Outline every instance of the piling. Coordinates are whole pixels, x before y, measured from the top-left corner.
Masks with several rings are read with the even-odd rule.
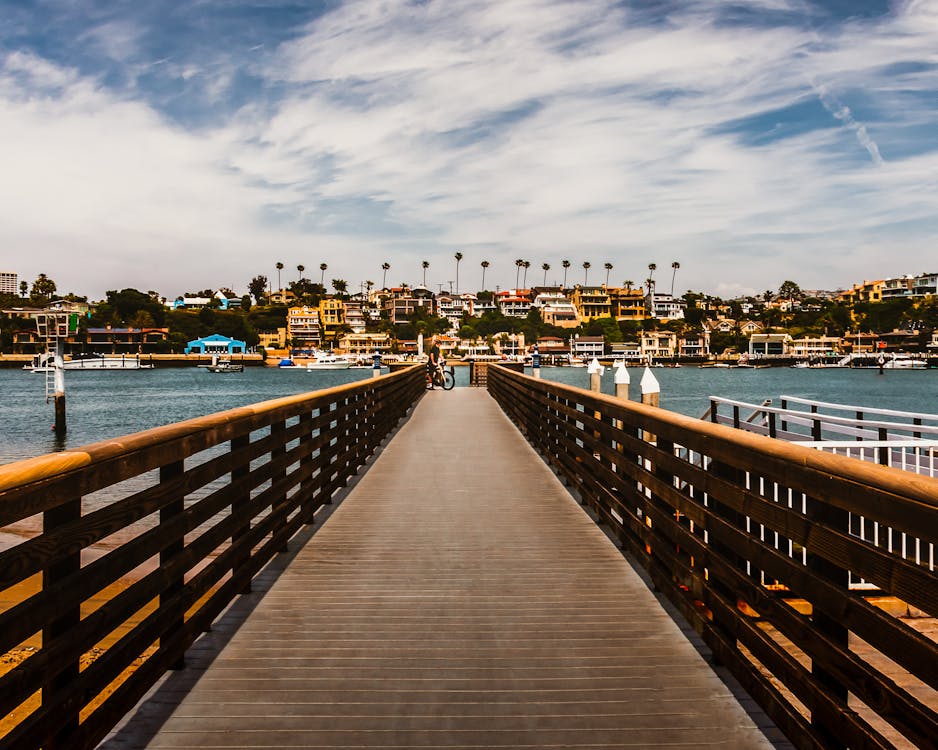
[[[64,340],[57,339],[54,357],[54,406],[55,416],[54,431],[57,436],[64,436],[67,430],[66,415],[66,405],[64,367]]]
[[[629,394],[630,378],[624,361],[620,361],[616,367],[614,376],[615,392],[616,397],[625,400],[629,400]]]
[[[594,356],[587,369],[587,372],[590,377],[590,390],[594,392],[601,392],[601,380],[604,368]]]
[[[646,366],[640,382],[641,394],[641,402],[646,405],[650,406],[659,407],[660,403],[660,385],[650,369]],[[656,442],[656,435],[646,431],[643,434],[643,439],[648,442]]]

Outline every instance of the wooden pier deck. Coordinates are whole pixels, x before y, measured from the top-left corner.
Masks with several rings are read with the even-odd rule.
[[[132,722],[104,744],[108,747],[189,748],[524,748],[751,748],[772,747],[734,697],[688,641],[634,571],[517,432],[484,390],[427,393],[412,416],[320,529],[307,542],[153,737],[135,740]]]

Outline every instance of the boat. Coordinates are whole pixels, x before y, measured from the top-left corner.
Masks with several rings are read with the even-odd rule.
[[[205,365],[198,365],[198,367],[203,368],[212,373],[238,373],[243,372],[244,368],[243,363],[239,363],[233,362],[229,359],[220,359],[213,357],[212,363]]]
[[[153,369],[154,364],[141,362],[139,355],[128,356],[124,355],[116,356],[106,356],[102,354],[95,354],[91,355],[80,355],[64,361],[62,368],[69,371],[82,370],[132,370]],[[31,362],[22,369],[34,372],[47,372],[55,370],[54,356],[50,351],[35,356]]]
[[[289,369],[293,368],[300,369],[292,359],[286,358],[282,358],[278,363],[277,367],[280,368]]]
[[[328,370],[349,369],[354,362],[346,356],[336,355],[331,352],[319,351],[314,352],[313,359],[306,363],[306,370]]]

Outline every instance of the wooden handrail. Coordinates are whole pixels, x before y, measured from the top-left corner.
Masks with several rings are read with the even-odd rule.
[[[866,599],[868,592],[850,588],[851,579],[874,583],[880,595],[895,597],[904,606],[938,617],[938,578],[935,555],[938,544],[938,480],[818,451],[644,405],[491,367],[488,390],[536,449],[570,483],[585,504],[680,609],[714,651],[797,747],[890,747],[902,738],[924,748],[938,735],[938,648],[935,641]],[[857,637],[892,660],[932,691],[929,699],[883,673],[875,660],[865,660],[853,647]],[[892,726],[885,730],[867,720],[870,711]],[[867,706],[862,714],[847,702],[851,693]],[[791,643],[811,660],[807,667],[791,650]]]
[[[251,579],[344,486],[425,391],[424,367],[416,366],[385,376],[325,390],[267,401],[0,467],[0,526],[41,518],[41,530],[0,554],[0,588],[21,587],[26,593],[0,614],[0,653],[8,656],[29,643],[30,655],[0,677],[0,712],[8,717],[0,748],[93,748],[165,671],[182,665],[186,650],[239,593],[250,591]],[[107,547],[97,548],[98,558],[82,565],[81,553],[106,540]],[[118,588],[112,597],[101,593]]]

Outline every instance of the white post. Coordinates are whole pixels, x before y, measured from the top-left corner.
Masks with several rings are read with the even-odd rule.
[[[629,400],[629,393],[630,377],[624,361],[620,361],[617,366],[614,376],[615,390],[616,397],[625,400]]]
[[[601,392],[601,379],[605,368],[599,363],[598,359],[594,357],[587,368],[587,372],[590,377],[590,390],[597,392]]]
[[[66,409],[64,355],[64,340],[58,337],[55,344],[54,365],[54,401],[55,419],[54,430],[57,435],[64,435],[66,431]]]
[[[640,382],[642,403],[649,406],[658,407],[660,403],[660,384],[650,370],[647,365]],[[646,431],[643,434],[643,439],[649,442],[656,442],[656,435]]]

